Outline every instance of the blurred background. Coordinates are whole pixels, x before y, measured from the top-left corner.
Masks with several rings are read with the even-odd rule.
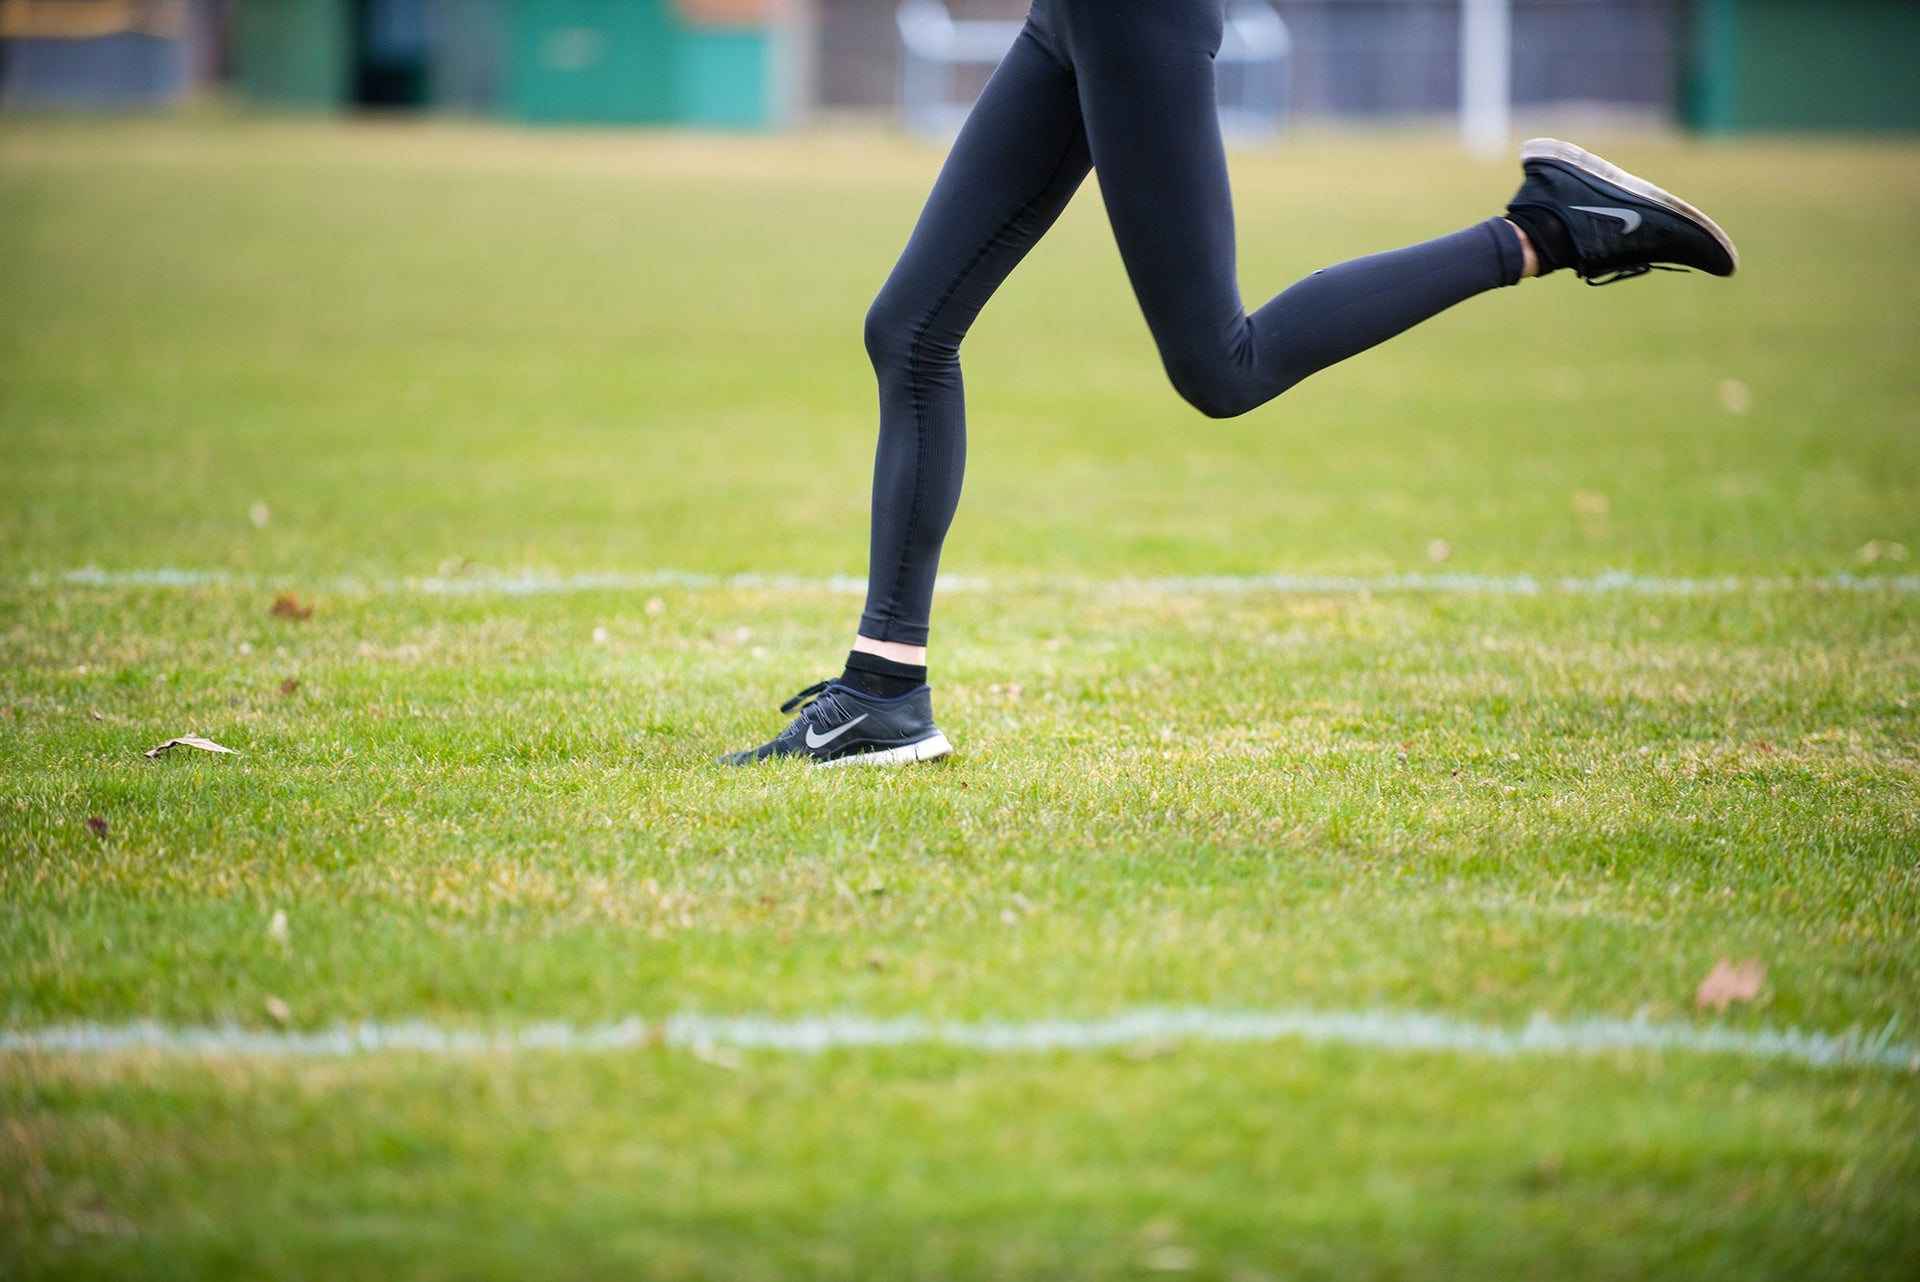
[[[894,120],[927,133],[950,128],[1015,30],[1023,0],[371,0],[0,0],[0,110],[160,109],[211,96],[279,110],[450,114],[533,123],[662,125],[759,130],[849,115]],[[1291,123],[1460,119],[1470,134],[1505,136],[1505,112],[1580,111],[1711,132],[1793,129],[1879,130],[1920,128],[1920,95],[1910,64],[1920,45],[1920,2],[1903,0],[1235,0],[1222,65],[1222,112],[1245,133],[1277,133]]]

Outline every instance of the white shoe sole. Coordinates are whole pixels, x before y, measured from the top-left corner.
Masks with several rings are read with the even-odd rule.
[[[874,752],[854,754],[818,762],[821,767],[849,765],[895,765],[936,760],[951,754],[952,746],[943,734],[936,730],[931,737],[914,743]]]
[[[1551,138],[1537,138],[1526,141],[1521,148],[1521,163],[1536,159],[1553,160],[1608,183],[1693,221],[1708,231],[1728,254],[1734,271],[1739,267],[1739,253],[1729,236],[1709,217],[1691,204],[1574,144]]]

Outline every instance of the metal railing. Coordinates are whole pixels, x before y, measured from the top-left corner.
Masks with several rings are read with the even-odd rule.
[[[1022,29],[1019,21],[955,20],[941,0],[904,0],[895,13],[902,53],[898,85],[898,107],[907,130],[928,136],[948,136],[956,131],[972,104],[956,95],[956,71],[994,67],[1003,58]],[[1286,81],[1293,47],[1289,31],[1277,12],[1263,0],[1232,0],[1227,6],[1223,42],[1215,61],[1220,120],[1224,132],[1240,140],[1268,140],[1278,135],[1284,123],[1288,98]]]

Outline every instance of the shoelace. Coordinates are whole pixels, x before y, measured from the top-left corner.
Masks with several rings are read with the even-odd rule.
[[[1639,263],[1625,265],[1591,277],[1582,274],[1582,278],[1588,286],[1604,286],[1645,275],[1656,270],[1665,272],[1686,273],[1691,269],[1658,264]]]
[[[797,693],[780,706],[780,712],[784,714],[791,713],[814,702],[823,696],[832,682],[828,680],[817,683]]]

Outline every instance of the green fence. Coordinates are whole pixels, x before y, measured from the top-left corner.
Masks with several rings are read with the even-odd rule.
[[[1688,125],[1711,133],[1756,130],[1920,130],[1920,0],[1694,0],[1683,108]]]
[[[252,102],[305,108],[337,108],[352,102],[355,80],[353,9],[348,0],[241,0],[234,12],[233,45],[239,91]]]
[[[429,38],[422,56],[420,105],[434,109],[496,115],[538,123],[618,123],[753,128],[779,123],[772,83],[776,41],[767,27],[694,21],[672,0],[425,0]],[[370,83],[368,53],[362,33],[366,5],[350,0],[240,0],[236,14],[236,54],[240,92],[254,102],[325,108],[351,106]]]

